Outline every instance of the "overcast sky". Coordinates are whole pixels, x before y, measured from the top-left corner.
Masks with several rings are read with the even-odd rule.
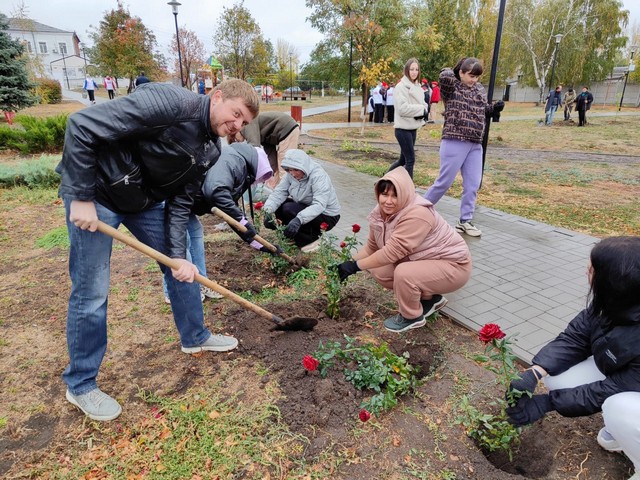
[[[305,7],[305,0],[245,0],[244,5],[261,27],[264,36],[272,42],[275,47],[279,38],[286,40],[297,48],[301,63],[308,61],[310,54],[316,43],[322,39],[322,35],[311,27],[305,20],[311,11]],[[3,0],[0,11],[10,17],[15,13],[17,6],[23,2],[26,6],[30,17],[38,22],[64,30],[75,31],[81,40],[90,43],[88,33],[91,25],[97,26],[106,11],[116,8],[117,4],[116,0]],[[179,8],[178,21],[179,25],[195,32],[203,43],[208,53],[212,53],[215,49],[212,38],[222,11],[222,5],[229,7],[241,0],[177,0],[182,4]],[[175,25],[172,11],[166,0],[122,0],[132,15],[140,17],[145,25],[155,33],[161,52],[170,57],[169,47],[172,37],[175,33]],[[631,13],[631,24],[636,23],[640,24],[640,0],[623,0],[623,4]]]

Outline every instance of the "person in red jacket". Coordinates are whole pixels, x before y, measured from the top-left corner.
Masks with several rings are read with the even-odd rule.
[[[430,119],[429,123],[434,123],[436,112],[437,114],[437,106],[440,100],[440,89],[439,85],[437,81],[433,81],[431,85],[432,90],[431,99]]]

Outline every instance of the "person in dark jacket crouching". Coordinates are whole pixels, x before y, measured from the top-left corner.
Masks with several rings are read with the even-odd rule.
[[[61,176],[60,197],[64,200],[70,245],[69,268],[72,284],[67,317],[67,341],[70,361],[62,376],[67,385],[66,398],[92,419],[101,421],[114,420],[122,411],[116,400],[99,389],[96,380],[107,345],[107,315],[112,237],[96,232],[99,221],[116,228],[122,223],[142,242],[177,260],[181,268],[171,270],[161,266],[167,281],[174,319],[179,333],[183,352],[226,351],[238,346],[235,338],[211,333],[205,326],[199,287],[193,281],[198,269],[186,259],[186,232],[194,196],[200,189],[206,173],[220,155],[220,137],[236,133],[258,114],[259,100],[253,88],[244,81],[230,80],[222,83],[207,96],[198,95],[185,89],[166,84],[150,83],[139,86],[134,93],[72,114],[67,123],[62,159],[56,170]]]
[[[511,382],[510,394],[521,395],[516,404],[507,409],[511,422],[518,426],[530,424],[542,418],[546,413],[554,410],[564,416],[573,417],[603,412],[604,426],[598,434],[597,441],[605,450],[625,453],[634,463],[635,473],[629,480],[640,480],[640,294],[640,237],[627,237],[605,238],[592,249],[588,271],[590,286],[591,304],[570,322],[566,330],[539,351],[532,361],[532,367],[521,374],[520,378]],[[549,389],[549,393],[532,395],[541,378]]]

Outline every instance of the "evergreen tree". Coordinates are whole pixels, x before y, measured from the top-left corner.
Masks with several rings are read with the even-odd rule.
[[[19,41],[12,39],[6,31],[9,25],[7,17],[0,13],[0,110],[7,112],[16,112],[21,109],[25,108],[36,103],[36,98],[30,93],[30,89],[34,86],[29,80],[27,71],[25,67],[25,60],[21,58],[24,47]]]

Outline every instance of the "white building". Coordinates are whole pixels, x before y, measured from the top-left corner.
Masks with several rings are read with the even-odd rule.
[[[75,32],[65,31],[28,19],[22,19],[10,18],[7,32],[11,37],[20,41],[25,45],[25,50],[30,56],[37,57],[38,63],[42,65],[45,75],[50,78],[58,80],[63,88],[81,88],[84,82],[87,60],[83,55],[81,42]]]

